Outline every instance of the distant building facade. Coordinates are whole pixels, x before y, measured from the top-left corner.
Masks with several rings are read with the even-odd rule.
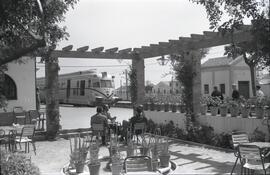
[[[123,100],[131,100],[129,87],[123,86],[121,86],[115,90],[115,96],[116,96],[122,99]]]
[[[240,56],[235,59],[233,59],[226,57],[221,57],[210,59],[201,65],[201,85],[202,95],[205,96],[211,95],[214,86],[217,86],[222,93],[225,97],[231,97],[232,91],[232,84],[236,84],[241,96],[248,98],[252,97],[252,94],[251,79],[249,66],[245,63],[243,58],[244,57]]]

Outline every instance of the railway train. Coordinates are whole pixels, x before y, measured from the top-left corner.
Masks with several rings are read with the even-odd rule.
[[[83,105],[92,106],[96,106],[102,104],[112,104],[117,101],[118,97],[115,96],[114,77],[107,74],[107,72],[102,72],[100,74],[93,70],[89,70],[85,71],[82,71],[64,74],[59,75],[58,80],[59,103],[76,105],[79,106]],[[43,77],[41,78],[37,78],[37,86],[39,89],[41,102],[45,102],[45,78]]]

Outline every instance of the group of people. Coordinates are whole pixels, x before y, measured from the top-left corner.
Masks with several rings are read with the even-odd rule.
[[[127,139],[127,131],[130,126],[133,134],[134,130],[134,124],[137,123],[145,123],[146,126],[147,124],[147,120],[144,114],[142,105],[136,107],[135,114],[132,118],[129,119],[129,121],[124,120],[122,126],[122,128],[114,128],[117,126],[113,125],[111,125],[110,126],[109,121],[111,121],[111,123],[115,123],[116,117],[111,117],[111,115],[109,112],[109,106],[106,104],[102,106],[98,106],[96,109],[96,114],[92,116],[91,117],[90,125],[93,126],[93,124],[103,124],[104,128],[103,132],[101,134],[102,145],[106,145],[106,135],[109,134],[111,129],[116,131],[117,130],[121,130],[121,137],[125,139]],[[140,131],[135,131],[134,135],[135,134],[140,134]]]
[[[237,91],[237,87],[236,84],[233,84],[232,87],[232,96],[231,94],[232,99],[236,101],[239,100],[240,96],[240,94],[238,90]],[[212,93],[211,94],[212,97],[217,97],[221,99],[222,100],[224,99],[223,94],[219,91],[217,86],[214,86],[213,89],[214,89]],[[258,99],[262,99],[264,96],[264,94],[259,85],[257,85],[256,88],[256,96]]]

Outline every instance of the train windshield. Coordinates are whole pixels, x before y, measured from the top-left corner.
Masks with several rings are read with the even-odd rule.
[[[101,80],[100,83],[101,83],[101,87],[104,88],[112,88],[112,84],[111,80]]]

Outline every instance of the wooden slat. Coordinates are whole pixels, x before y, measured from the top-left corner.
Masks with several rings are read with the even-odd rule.
[[[200,39],[200,40],[205,38],[205,36],[200,34],[191,34],[191,38],[196,39]]]
[[[88,50],[89,48],[89,46],[83,46],[85,47],[81,47],[77,49],[77,51],[82,52],[84,52]]]
[[[91,50],[92,52],[99,53],[103,51],[104,49],[104,47],[97,47],[99,48],[95,48]]]
[[[119,47],[116,47],[112,48],[105,50],[105,52],[113,53],[117,52],[118,48]]]
[[[132,51],[132,48],[126,48],[128,49],[123,49],[118,51],[119,54],[128,53]]]
[[[69,45],[67,46],[62,48],[62,51],[71,51],[73,47],[73,45]]]

